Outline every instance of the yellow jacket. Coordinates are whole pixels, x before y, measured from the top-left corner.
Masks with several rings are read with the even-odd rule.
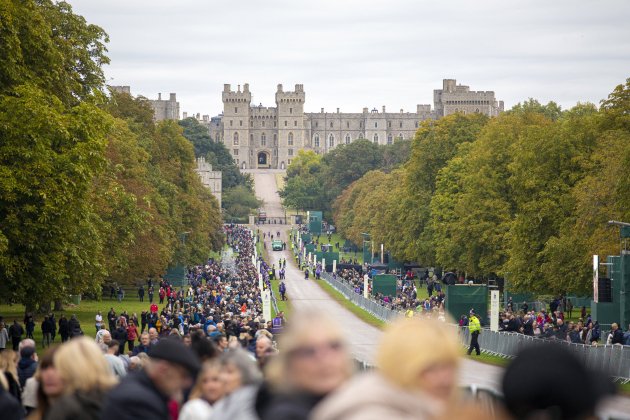
[[[476,331],[480,332],[481,331],[481,327],[479,319],[474,315],[471,315],[469,319],[469,331],[472,333]]]

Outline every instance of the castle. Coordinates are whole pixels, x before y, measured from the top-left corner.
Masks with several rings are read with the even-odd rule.
[[[429,119],[435,119],[454,113],[481,113],[493,117],[503,111],[503,102],[496,100],[493,91],[470,91],[469,86],[457,85],[455,79],[444,79],[442,89],[434,90],[434,109],[429,105],[417,105],[416,112],[387,112],[384,105],[381,111],[365,108],[359,113],[341,113],[338,109],[332,112],[304,113],[305,93],[303,85],[297,83],[293,91],[285,91],[279,83],[275,96],[276,107],[251,106],[252,96],[247,83],[235,91],[226,83],[222,95],[224,109],[223,114],[212,118],[205,116],[201,122],[208,127],[213,140],[223,142],[230,152],[237,166],[242,169],[264,168],[285,169],[301,149],[313,150],[317,153],[325,153],[342,144],[348,144],[357,139],[368,139],[377,144],[392,144],[395,140],[413,138],[420,122]]]
[[[161,93],[158,93],[158,99],[156,100],[146,99],[154,112],[154,121],[171,120],[180,120],[180,105],[176,98],[176,93],[170,93],[168,100],[162,98]],[[131,91],[130,86],[109,86],[109,88],[118,93],[123,93],[131,96]]]

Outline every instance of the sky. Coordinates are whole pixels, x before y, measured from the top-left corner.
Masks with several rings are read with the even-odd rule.
[[[131,85],[132,94],[155,99],[160,91],[164,97],[175,91],[182,112],[216,115],[222,112],[221,93],[226,82],[234,88],[249,82],[254,105],[275,106],[276,85],[282,82],[285,91],[292,90],[295,84],[303,84],[306,95],[305,111],[310,112],[326,111],[359,112],[364,107],[415,112],[416,104],[433,104],[433,89],[440,89],[444,78],[453,78],[474,90],[495,90],[497,99],[505,101],[506,109],[530,97],[545,103],[552,99],[566,109],[580,102],[598,103],[630,75],[630,1],[500,0],[390,0],[386,1],[358,0],[69,0],[75,12],[84,16],[88,22],[101,26],[110,36],[108,47],[111,63],[105,69],[108,85]]]

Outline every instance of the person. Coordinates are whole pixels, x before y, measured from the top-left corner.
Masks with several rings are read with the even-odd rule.
[[[6,380],[7,386],[6,390],[19,401],[21,401],[21,396],[22,390],[19,381],[17,370],[17,353],[9,349],[0,353],[0,375],[4,375],[4,379]]]
[[[42,345],[43,348],[48,347],[50,347],[51,341],[52,331],[52,327],[51,322],[48,316],[45,316],[44,319],[41,324],[42,336],[43,336]]]
[[[213,405],[223,396],[224,388],[220,376],[220,366],[217,360],[209,360],[203,363],[203,364],[194,387],[191,391],[188,401],[184,404],[179,414],[179,420],[206,420],[211,418],[213,411]]]
[[[145,292],[144,287],[145,286],[141,285],[138,290],[138,297],[140,302],[144,302],[144,296]]]
[[[256,339],[255,348],[255,357],[260,368],[263,369],[270,355],[274,353],[273,345],[271,339],[264,335],[262,335]]]
[[[266,367],[267,382],[257,394],[256,410],[261,420],[284,419],[290,420],[307,419],[313,408],[325,397],[340,387],[351,377],[353,370],[349,349],[339,325],[320,312],[304,312],[295,315],[280,340],[280,352],[271,359]]]
[[[286,300],[286,286],[284,282],[282,281],[281,280],[279,287],[279,292],[281,296],[281,300],[284,301]]]
[[[572,302],[571,299],[567,299],[566,308],[568,315],[569,318],[572,318],[572,313],[573,307],[574,307]]]
[[[255,363],[247,352],[240,348],[236,348],[225,353],[220,357],[221,371],[220,376],[223,383],[225,396],[216,403],[214,413],[212,420],[228,420],[232,419],[247,420],[258,420],[255,410],[255,401],[258,387],[262,381],[262,376]]]
[[[2,415],[3,420],[20,420],[24,418],[24,412],[21,406],[19,401],[9,393],[6,389],[6,381],[4,378],[0,378],[0,412]]]
[[[481,327],[479,319],[472,308],[469,315],[469,329],[471,337],[470,345],[467,354],[471,355],[473,348],[476,352],[476,355],[480,355],[480,347],[478,342],[478,338],[481,332]]]
[[[33,334],[35,326],[35,324],[33,316],[31,313],[27,313],[25,317],[24,322],[26,329],[26,338],[34,339],[33,338]]]
[[[150,349],[151,343],[150,337],[148,332],[145,332],[141,334],[140,339],[140,345],[134,347],[132,352],[133,356],[136,356],[141,353],[148,353]]]
[[[127,335],[128,351],[133,352],[135,342],[138,336],[138,333],[137,328],[133,320],[130,320],[127,329]]]
[[[37,355],[34,346],[24,346],[20,351],[20,359],[17,367],[20,386],[24,387],[27,379],[33,376],[37,368]]]
[[[24,333],[23,327],[19,324],[16,318],[13,323],[9,328],[9,335],[11,338],[13,351],[18,351],[18,347]]]
[[[107,352],[104,356],[112,373],[119,378],[123,378],[127,374],[124,363],[119,356],[119,341],[112,339],[106,344],[107,348]]]
[[[97,311],[97,313],[95,317],[95,328],[97,333],[102,329],[103,325],[103,317],[101,313],[101,311]]]
[[[282,331],[284,326],[284,313],[285,312],[281,311],[273,318],[272,323],[272,328],[271,332],[274,334],[278,334],[283,332]]]
[[[126,319],[122,315],[118,320],[118,325],[116,329],[112,333],[112,338],[119,343],[119,349],[118,354],[124,354],[124,350],[128,337],[127,332],[127,328]]]
[[[590,370],[564,345],[547,344],[538,346],[525,346],[506,368],[502,380],[502,389],[506,410],[516,419],[593,419],[598,418],[595,411],[599,402],[616,391],[607,376]]]
[[[615,344],[624,345],[624,341],[623,332],[619,327],[620,326],[616,323],[612,323],[611,326],[611,344]]]
[[[90,339],[86,337],[77,337],[61,346],[54,355],[53,363],[63,384],[63,392],[61,396],[53,401],[45,418],[59,420],[99,420],[101,416],[102,403],[106,392],[118,382],[110,370],[97,345]]]
[[[83,335],[83,333],[80,326],[80,323],[75,314],[73,314],[68,322],[68,333],[69,333],[68,337],[71,338],[79,337]]]
[[[433,319],[417,318],[402,318],[389,325],[384,333],[376,353],[377,370],[356,376],[316,407],[311,417],[314,420],[370,420],[393,419],[401,420],[442,418],[451,406],[457,405],[458,368],[460,361],[460,346],[458,342],[456,330],[444,327],[443,323]]]
[[[9,334],[7,329],[5,326],[4,322],[0,322],[0,352],[4,351],[9,341]]]
[[[308,280],[309,276],[309,269],[307,266],[304,271],[305,279],[306,280]]]
[[[121,383],[110,391],[106,398],[102,414],[102,419],[131,420],[137,420],[143,418],[155,420],[168,420],[172,419],[168,402],[179,397],[183,391],[192,385],[192,378],[198,371],[200,367],[198,359],[192,350],[182,344],[179,340],[171,338],[165,338],[152,347],[143,369],[127,376]]]
[[[114,331],[116,327],[117,316],[115,311],[113,307],[111,307],[110,310],[107,315],[107,318],[110,332]]]

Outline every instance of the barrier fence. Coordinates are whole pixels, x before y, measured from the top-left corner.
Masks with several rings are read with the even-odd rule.
[[[496,332],[484,328],[479,337],[479,342],[482,352],[501,357],[511,358],[517,355],[520,350],[526,346],[548,344],[552,342],[558,345],[565,345],[588,367],[599,372],[604,372],[622,382],[630,382],[630,346],[610,345],[595,345],[575,344],[560,340],[547,340],[516,333]],[[403,313],[389,308],[378,302],[366,298],[355,292],[351,286],[335,278],[329,273],[322,273],[321,277],[353,303],[379,319],[388,322],[400,317]],[[470,341],[469,328],[462,328],[454,324],[452,328],[457,328],[459,338],[463,346],[468,346]]]

